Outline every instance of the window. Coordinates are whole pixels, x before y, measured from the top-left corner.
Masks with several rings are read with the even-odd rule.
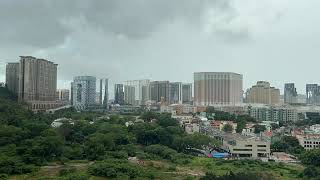
[[[252,147],[252,145],[245,145],[245,147]]]
[[[258,152],[266,152],[266,149],[258,149]]]
[[[252,151],[252,149],[232,149],[235,151]]]
[[[268,147],[265,145],[257,145],[257,147]]]

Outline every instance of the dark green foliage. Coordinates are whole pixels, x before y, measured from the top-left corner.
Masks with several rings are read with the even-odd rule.
[[[245,172],[236,173],[236,174],[231,171],[231,172],[225,175],[221,176],[217,176],[213,173],[209,172],[203,177],[199,179],[201,180],[272,180],[273,178],[272,176],[268,175],[259,174],[255,173]]]
[[[237,124],[236,132],[238,133],[242,133],[242,131],[246,126],[246,121],[244,120],[240,120]]]
[[[261,132],[264,132],[266,129],[267,128],[263,125],[254,125],[254,127],[255,131],[253,131],[257,134]]]
[[[134,178],[145,177],[149,174],[143,170],[140,166],[129,163],[127,161],[111,160],[112,159],[101,162],[98,162],[92,165],[88,168],[88,172],[92,175],[97,176],[110,178],[114,178],[125,175],[131,178]]]
[[[203,147],[208,145],[217,144],[215,140],[206,136],[198,134],[190,135],[186,134],[175,119],[172,119],[170,114],[160,114],[151,112],[147,112],[141,115],[147,122],[145,123],[137,123],[127,128],[124,123],[135,118],[134,117],[113,115],[108,118],[97,118],[106,114],[86,112],[87,113],[78,113],[73,108],[58,111],[54,114],[38,113],[36,114],[26,110],[24,106],[10,100],[0,98],[0,173],[9,174],[21,174],[33,172],[41,166],[51,162],[59,162],[62,164],[71,160],[90,160],[121,159],[126,160],[131,156],[142,156],[152,159],[157,157],[161,159],[167,159],[175,163],[189,163],[192,158],[185,154],[192,148],[202,149]],[[106,168],[108,174],[112,176],[113,172],[120,173],[121,177],[140,177],[139,173],[140,169],[127,163],[116,163],[117,167]],[[51,124],[55,119],[64,117],[73,119],[73,124],[66,120],[59,128],[52,128]],[[76,179],[81,177],[73,172],[60,172],[64,179]],[[150,147],[157,148],[161,148],[161,152],[153,149]],[[157,119],[154,123],[149,122],[152,119]],[[149,146],[146,150],[144,146]],[[142,176],[147,179],[150,177]]]
[[[272,143],[271,147],[274,152],[284,152],[294,154],[300,154],[305,151],[304,150],[303,147],[300,146],[298,139],[292,136],[284,136],[278,141],[276,141]]]
[[[314,178],[318,176],[319,175],[318,171],[315,166],[309,166],[304,170],[303,174],[305,174],[303,175],[309,178]]]
[[[166,159],[171,161],[175,163],[179,163],[184,164],[188,163],[192,157],[184,154],[179,153],[176,151],[172,149],[165,146],[157,145],[152,145],[145,148],[145,152],[156,155],[162,158],[162,159]]]
[[[224,124],[223,131],[228,133],[232,133],[233,131],[234,130],[232,125],[228,124],[226,124],[225,126]]]
[[[306,151],[302,154],[300,155],[300,159],[302,162],[303,163],[307,165],[310,165],[319,167],[320,165],[320,149],[313,149],[315,150]]]

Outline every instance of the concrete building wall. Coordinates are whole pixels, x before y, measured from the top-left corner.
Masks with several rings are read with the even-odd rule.
[[[92,76],[76,76],[78,77],[74,77],[74,80],[72,84],[72,91],[73,89],[72,96],[72,100],[73,104],[72,105],[78,110],[86,110],[89,106],[97,104],[96,103],[96,78]]]
[[[124,84],[124,100],[127,104],[136,105],[145,105],[146,101],[150,100],[149,99],[149,88],[150,80],[135,80],[131,81],[125,81]]]
[[[58,89],[56,93],[56,100],[64,102],[69,102],[70,98],[70,91],[67,89]]]
[[[124,100],[124,88],[123,84],[115,84],[115,91],[114,89],[115,96],[114,103],[117,104],[123,105],[125,103]]]
[[[154,82],[150,82],[150,100],[155,102],[159,102],[168,103],[170,102],[169,87],[169,81],[152,81]]]
[[[170,91],[169,94],[170,104],[182,104],[182,82],[170,82],[169,91]]]
[[[192,97],[193,95],[192,94],[193,90],[192,92],[192,83],[183,83],[182,86],[182,103],[185,104],[192,104],[192,100],[193,102]]]
[[[19,87],[19,63],[8,63],[6,66],[6,85],[8,89],[8,90],[17,95],[18,95]]]
[[[268,82],[263,81],[259,81],[258,80],[257,85],[251,87],[246,93],[246,103],[251,103],[264,104],[275,105],[280,103],[280,90],[273,87],[270,87],[270,83]]]
[[[223,105],[233,105],[237,104],[242,103],[242,99],[243,89],[242,91],[243,81],[242,83],[243,76],[240,74],[224,72],[198,72],[194,74],[194,104],[197,106]]]

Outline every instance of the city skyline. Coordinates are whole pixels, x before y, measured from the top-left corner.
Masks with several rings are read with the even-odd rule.
[[[75,2],[39,1],[34,0],[16,3],[12,0],[5,0],[0,2],[0,21],[3,28],[0,37],[0,81],[5,82],[5,63],[10,62],[15,62],[18,55],[28,55],[51,60],[59,64],[58,88],[67,88],[75,75],[89,75],[109,78],[111,85],[133,79],[169,80],[173,82],[193,82],[193,72],[236,72],[244,75],[244,91],[259,81],[268,81],[283,92],[285,83],[295,82],[298,94],[305,94],[305,84],[320,83],[317,78],[318,56],[318,50],[320,26],[312,21],[318,14],[319,1],[263,0],[258,3],[252,0],[223,0],[203,1],[199,3],[190,0],[183,3],[168,1],[148,1],[144,0],[137,2],[105,1],[79,1]],[[38,8],[36,12],[29,14],[29,8]],[[28,19],[27,24],[20,19]],[[112,11],[107,7],[113,7]],[[118,17],[113,19],[108,17]]]

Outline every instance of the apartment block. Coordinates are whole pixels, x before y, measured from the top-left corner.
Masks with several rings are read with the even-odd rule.
[[[234,105],[242,103],[243,91],[242,86],[243,88],[243,77],[241,74],[226,72],[195,72],[194,75],[194,105],[199,106],[203,106],[226,105]]]

